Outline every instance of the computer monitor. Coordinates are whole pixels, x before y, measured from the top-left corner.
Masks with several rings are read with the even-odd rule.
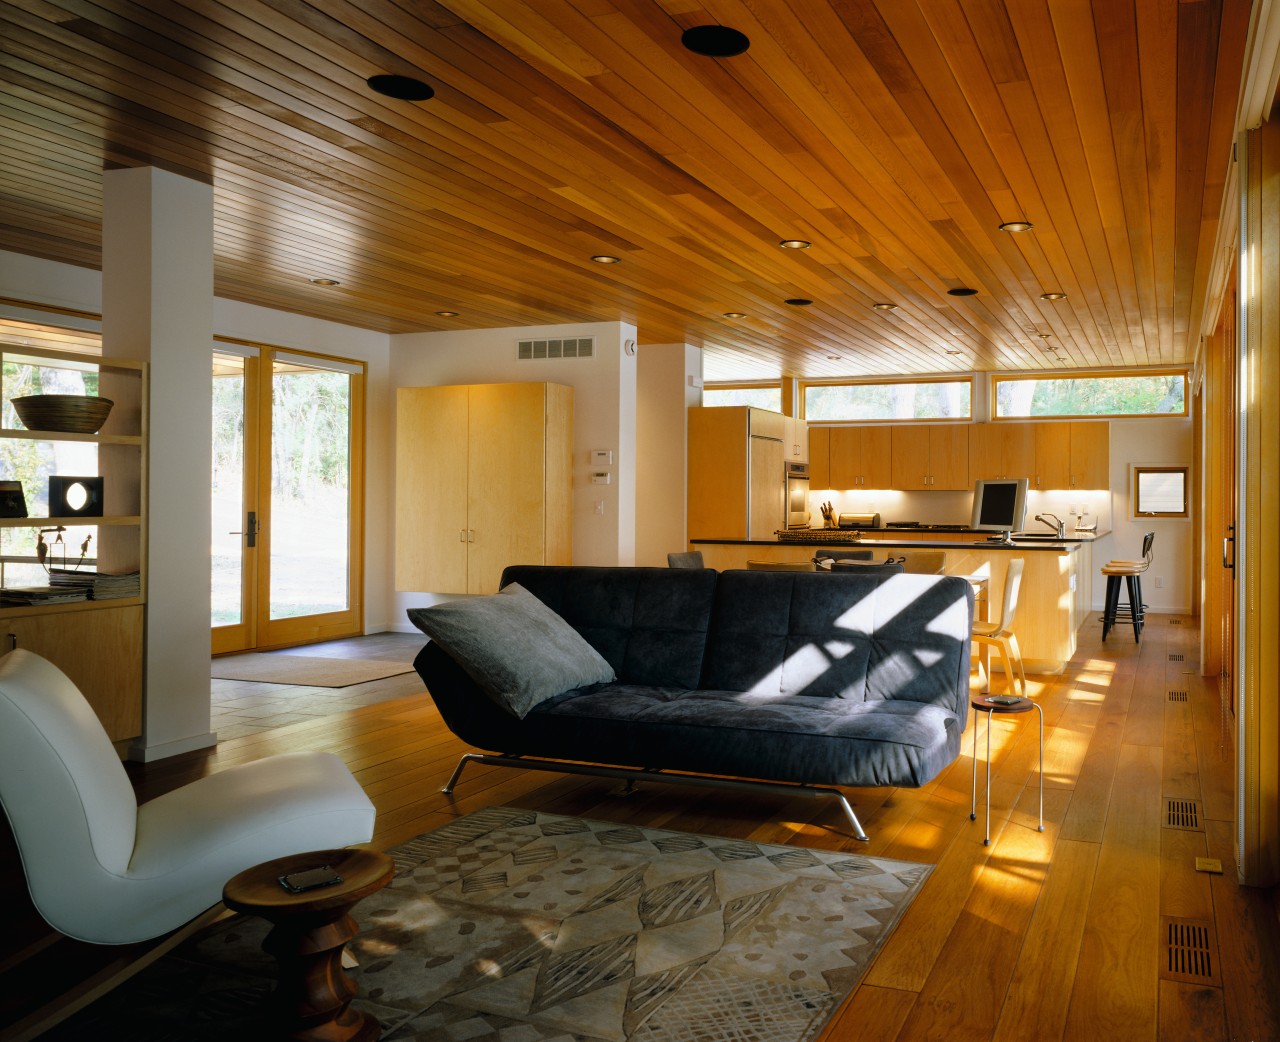
[[[1028,479],[976,480],[974,492],[971,525],[971,529],[979,531],[1008,532],[1022,529],[1025,517]]]

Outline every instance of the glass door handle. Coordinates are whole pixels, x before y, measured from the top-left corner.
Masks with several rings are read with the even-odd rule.
[[[246,536],[246,546],[252,548],[256,546],[256,540],[259,528],[256,513],[252,511],[247,512],[246,529],[242,531],[235,531],[227,533]]]

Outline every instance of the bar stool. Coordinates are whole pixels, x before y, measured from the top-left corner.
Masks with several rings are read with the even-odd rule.
[[[1119,622],[1131,622],[1134,630],[1135,642],[1139,642],[1141,633],[1145,623],[1145,605],[1142,598],[1141,576],[1149,567],[1153,559],[1152,548],[1155,533],[1149,532],[1144,535],[1141,560],[1112,560],[1101,568],[1101,574],[1107,577],[1107,583],[1102,638],[1104,642],[1110,630]],[[1120,588],[1122,578],[1127,585],[1128,609],[1119,609]]]

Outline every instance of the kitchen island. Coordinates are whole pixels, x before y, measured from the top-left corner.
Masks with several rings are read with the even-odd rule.
[[[1028,673],[1060,673],[1076,650],[1076,633],[1089,614],[1089,593],[1092,571],[1092,542],[1108,533],[1072,533],[1065,540],[1037,538],[1006,543],[987,541],[980,533],[949,531],[940,538],[898,537],[898,533],[876,529],[876,536],[845,540],[789,534],[784,540],[691,540],[689,547],[702,553],[705,566],[719,570],[746,568],[749,561],[776,562],[802,562],[811,560],[821,549],[839,550],[872,549],[875,561],[887,559],[894,550],[940,549],[946,551],[946,574],[985,577],[988,581],[990,612],[994,617],[1000,610],[1008,561],[1022,556],[1025,565],[1014,629]]]

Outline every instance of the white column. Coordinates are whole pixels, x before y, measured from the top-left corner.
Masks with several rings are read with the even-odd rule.
[[[103,354],[148,360],[151,367],[149,470],[147,481],[148,530],[143,733],[129,752],[132,759],[150,761],[214,744],[217,736],[210,732],[210,676],[209,672],[211,384],[210,358],[213,302],[213,194],[211,185],[152,168],[106,170],[103,188]]]

